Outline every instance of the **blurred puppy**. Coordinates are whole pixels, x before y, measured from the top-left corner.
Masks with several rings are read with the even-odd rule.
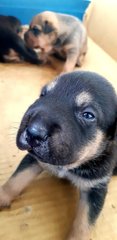
[[[80,200],[71,232],[68,238],[70,240],[90,240],[90,228],[95,222],[103,206],[109,182],[112,175],[117,173],[117,144],[116,140],[117,130],[117,98],[113,88],[105,79],[97,74],[88,72],[74,72],[72,73],[63,75],[43,88],[40,96],[29,108],[26,112],[21,122],[17,137],[17,145],[19,149],[28,151],[28,154],[24,158],[15,172],[12,176],[0,189],[0,207],[9,206],[13,200],[17,197],[32,180],[45,169],[61,178],[66,178],[72,182],[77,188],[80,188]]]
[[[16,18],[12,16],[6,16],[0,15],[0,62],[21,62],[19,61],[25,60],[32,63],[40,63],[36,53],[31,49],[27,47],[26,48],[25,42],[20,38],[23,38],[24,32],[23,28],[22,30],[21,22]]]
[[[85,28],[82,23],[79,19],[73,16],[69,15],[45,11],[35,16],[31,21],[29,30],[26,32],[25,36],[25,40],[28,46],[33,49],[41,49],[41,54],[39,55],[41,59],[45,62],[48,60],[48,56],[55,53],[57,55],[63,59],[66,60],[63,68],[63,72],[69,72],[73,70],[75,66],[76,65],[81,66],[82,63],[87,50],[87,34]]]

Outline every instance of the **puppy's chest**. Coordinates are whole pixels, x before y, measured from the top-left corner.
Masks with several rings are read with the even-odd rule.
[[[60,178],[64,178],[69,180],[74,185],[78,188],[79,188],[83,190],[87,190],[91,188],[101,184],[107,181],[107,177],[96,179],[91,180],[89,177],[89,179],[85,179],[77,175],[74,175],[76,174],[70,172],[66,167],[60,166],[55,166],[43,163],[41,163],[41,165],[43,168],[44,169],[51,173],[51,174],[56,176]]]

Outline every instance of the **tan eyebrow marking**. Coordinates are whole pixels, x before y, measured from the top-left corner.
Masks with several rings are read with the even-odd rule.
[[[80,106],[84,103],[90,103],[92,101],[92,97],[91,96],[88,92],[84,91],[82,92],[78,95],[76,97],[75,101],[78,106]]]
[[[50,90],[55,89],[53,88],[57,85],[58,81],[57,82],[58,78],[55,79],[55,80],[49,83],[47,87],[47,91],[52,91]]]

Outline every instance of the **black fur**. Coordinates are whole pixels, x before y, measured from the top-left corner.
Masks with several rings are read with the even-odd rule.
[[[32,63],[37,64],[41,63],[41,62],[38,58],[36,53],[31,49],[26,46],[24,42],[18,35],[18,34],[21,30],[21,25],[20,21],[16,18],[11,16],[7,17],[8,16],[0,16],[0,61],[3,62],[5,61],[4,56],[8,54],[10,49],[12,49],[16,51],[19,55],[20,58]]]
[[[0,25],[3,26],[3,24],[5,28],[9,28],[16,33],[19,33],[21,30],[21,23],[19,19],[13,16],[8,16],[0,15]]]
[[[37,164],[38,166],[37,160],[33,157],[31,155],[27,154],[22,160],[21,162],[14,173],[13,174],[12,176],[15,176],[19,173],[26,169],[31,167],[32,165]]]
[[[103,186],[99,186],[99,188],[97,187],[98,188],[93,188],[88,192],[88,196],[89,212],[89,220],[90,224],[94,224],[99,214],[103,207],[107,191],[107,185],[101,185]]]

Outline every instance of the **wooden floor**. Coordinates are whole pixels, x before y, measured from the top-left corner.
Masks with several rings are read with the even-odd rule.
[[[76,199],[76,192],[73,186],[72,186],[66,181],[62,181],[46,174],[45,174],[33,182],[21,196],[12,204],[11,208],[0,212],[0,240],[65,240],[70,228],[75,211]],[[18,126],[23,114],[28,106],[38,97],[41,87],[56,76],[57,71],[49,67],[40,67],[29,65],[2,65],[1,63],[0,68],[0,142],[0,184],[3,184],[8,178],[14,170],[20,161],[21,157],[26,153],[18,150],[15,144],[15,139]],[[113,177],[112,181],[110,182],[109,189],[104,208],[93,230],[91,238],[93,240],[117,240],[117,178]]]

